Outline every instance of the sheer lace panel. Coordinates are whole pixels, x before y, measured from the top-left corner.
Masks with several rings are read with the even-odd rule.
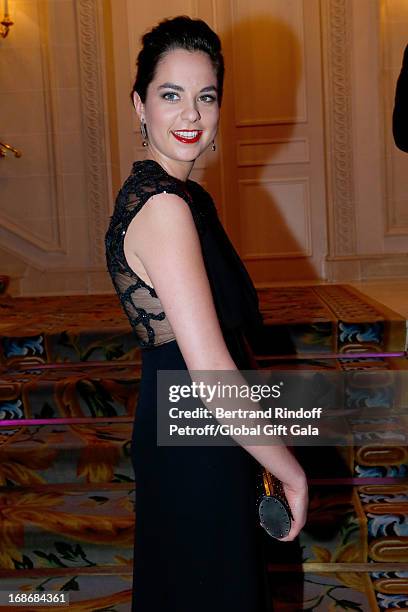
[[[139,341],[142,346],[155,345],[161,344],[169,341],[175,338],[173,331],[167,318],[163,310],[160,300],[155,296],[155,292],[138,277],[133,276],[126,272],[118,272],[113,279],[124,309],[138,337]]]

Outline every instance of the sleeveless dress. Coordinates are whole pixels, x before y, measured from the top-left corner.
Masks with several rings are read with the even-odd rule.
[[[158,296],[128,265],[123,248],[125,234],[131,220],[152,195],[165,192],[179,195],[190,208],[196,227],[219,321],[232,358],[240,369],[250,368],[243,342],[243,335],[258,329],[262,322],[255,289],[246,270],[223,229],[211,197],[200,185],[190,180],[183,182],[171,176],[154,160],[133,163],[132,172],[120,190],[105,240],[108,269],[122,305],[136,334],[142,356],[142,375],[131,445],[132,460],[136,482],[136,517],[132,612],[267,612],[271,609],[265,558],[265,535],[256,518],[255,470],[260,466],[241,446],[156,446],[157,399],[156,380],[158,370],[187,370],[186,365]]]

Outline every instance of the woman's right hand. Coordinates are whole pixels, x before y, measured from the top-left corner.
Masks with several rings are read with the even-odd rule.
[[[291,541],[297,536],[306,523],[308,507],[308,488],[306,475],[300,464],[296,458],[291,447],[281,443],[268,446],[243,445],[244,447],[258,462],[262,466],[279,480],[280,480],[294,519],[289,534],[283,538],[279,538],[280,541]]]
[[[290,508],[293,516],[293,519],[290,530],[288,535],[282,538],[279,538],[279,541],[291,541],[295,539],[305,524],[307,519],[308,501],[308,488],[306,476],[299,465],[299,477],[300,478],[285,482],[282,481],[283,488]]]

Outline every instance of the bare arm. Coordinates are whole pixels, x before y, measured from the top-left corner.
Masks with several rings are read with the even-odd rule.
[[[140,258],[156,290],[175,335],[182,354],[189,370],[232,369],[236,367],[225,345],[215,309],[209,284],[202,256],[200,243],[191,213],[186,203],[179,196],[171,194],[159,194],[150,198],[129,225],[126,238],[125,245]]]
[[[184,201],[175,194],[159,194],[150,198],[129,225],[124,246],[140,258],[159,297],[189,371],[200,370],[238,370],[225,344],[215,308],[196,229],[190,210]],[[306,490],[306,478],[301,466],[285,446],[259,445],[242,445],[253,457],[286,484],[285,491],[295,517],[295,525],[288,539],[293,539],[305,522],[307,495],[301,499],[299,491]]]

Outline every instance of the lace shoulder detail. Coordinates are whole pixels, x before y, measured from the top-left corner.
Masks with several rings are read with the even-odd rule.
[[[200,222],[196,217],[196,211],[192,197],[187,186],[189,182],[185,183],[167,174],[159,164],[151,160],[147,160],[140,162],[135,162],[132,168],[132,172],[121,188],[116,201],[116,208],[121,216],[126,215],[124,221],[127,221],[127,215],[130,215],[129,222],[148,200],[151,196],[163,193],[169,193],[177,195],[186,201],[193,215],[199,226]],[[200,230],[201,226],[196,228]]]
[[[170,193],[175,194],[184,199],[190,208],[199,234],[204,231],[204,216],[199,213],[185,183],[167,174],[163,168],[153,160],[134,162],[131,175],[127,178],[119,192],[116,201],[114,210],[105,239],[107,265],[113,284],[131,324],[135,331],[141,347],[152,347],[175,339],[174,333],[167,318],[154,288],[145,283],[129,266],[124,253],[124,239],[130,222],[151,196],[161,193]]]

